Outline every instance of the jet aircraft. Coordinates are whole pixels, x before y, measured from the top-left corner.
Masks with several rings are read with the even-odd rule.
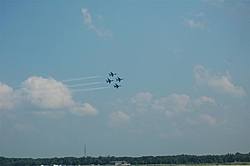
[[[114,77],[112,76],[117,75],[117,73],[110,72],[109,75],[110,76]]]
[[[107,78],[106,82],[110,84],[112,81],[115,81],[113,80],[109,80],[111,79]]]
[[[124,79],[119,77],[118,77],[117,76],[116,81],[120,81],[119,82]]]
[[[119,85],[115,83],[114,88],[118,88],[117,89],[122,85]]]

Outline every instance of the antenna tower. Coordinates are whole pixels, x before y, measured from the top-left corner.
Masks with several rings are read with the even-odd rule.
[[[86,159],[86,144],[84,144],[84,155]]]

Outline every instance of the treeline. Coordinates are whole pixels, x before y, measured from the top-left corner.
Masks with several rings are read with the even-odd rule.
[[[39,165],[54,165],[52,164],[61,165],[99,165],[97,164],[104,165],[108,164],[112,161],[125,161],[131,165],[146,164],[144,165],[151,164],[207,164],[211,163],[216,164],[223,164],[237,162],[250,162],[250,152],[247,154],[243,154],[239,153],[222,155],[205,155],[201,156],[193,155],[187,155],[161,156],[153,156],[131,157],[117,157],[111,156],[89,157],[91,156],[78,158],[73,157],[53,158],[40,158],[36,159],[28,158],[12,158],[0,157],[0,166],[21,166],[30,165],[34,166]]]

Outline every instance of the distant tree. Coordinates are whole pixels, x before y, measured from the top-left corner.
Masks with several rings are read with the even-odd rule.
[[[96,164],[105,165],[111,162],[112,161],[127,161],[127,162],[135,165],[142,164],[195,164],[214,163],[218,163],[243,162],[250,162],[250,152],[246,154],[242,154],[238,152],[234,154],[218,155],[205,155],[201,156],[193,155],[187,155],[181,154],[183,155],[169,156],[153,156],[131,157],[119,157],[109,156],[89,157],[91,156],[78,158],[72,157],[56,158],[42,158],[38,159],[26,158],[9,158],[1,157],[0,155],[0,165],[6,166],[25,165],[51,165],[55,164],[62,165],[89,165],[93,164],[98,165]]]

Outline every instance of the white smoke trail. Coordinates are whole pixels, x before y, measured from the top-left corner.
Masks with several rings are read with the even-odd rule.
[[[67,82],[76,81],[89,79],[98,78],[102,76],[92,76],[90,77],[86,77],[78,78],[74,78],[66,80],[62,80],[61,82]]]
[[[73,90],[73,92],[80,92],[87,91],[100,90],[109,88],[111,87],[99,87],[97,88],[93,88],[85,89],[81,89]]]
[[[77,87],[89,85],[93,85],[103,83],[101,82],[92,82],[94,83],[89,83],[79,84],[71,85],[67,85],[68,88]]]

